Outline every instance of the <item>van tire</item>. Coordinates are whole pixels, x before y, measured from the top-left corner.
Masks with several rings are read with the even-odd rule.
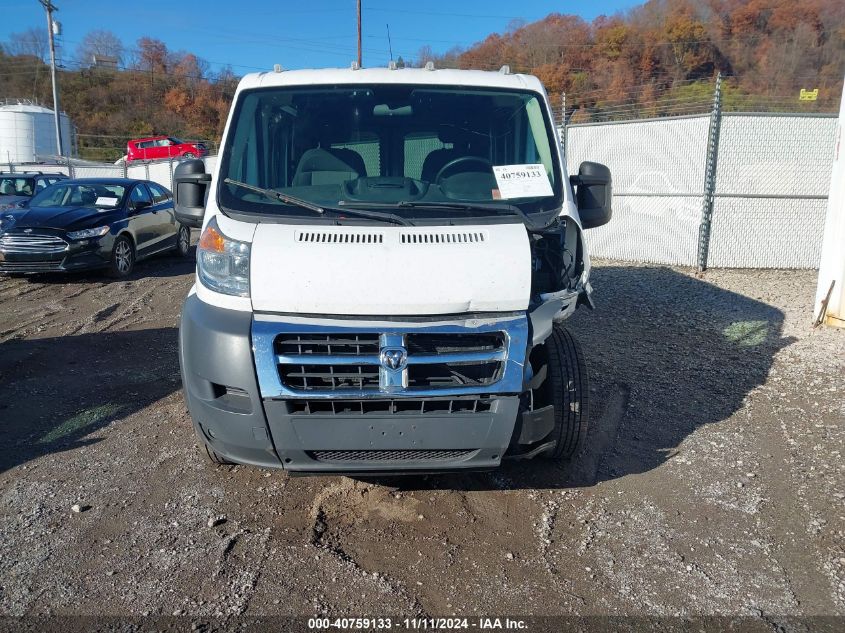
[[[178,226],[176,238],[176,247],[175,247],[177,254],[181,257],[187,257],[190,255],[190,251],[191,229],[185,225],[178,223],[177,226]]]
[[[555,420],[554,427],[547,441],[555,440],[554,447],[543,455],[550,459],[568,461],[576,457],[583,444],[587,434],[589,413],[588,405],[589,391],[589,382],[586,362],[580,345],[568,330],[561,325],[555,325],[550,336],[545,343],[548,372],[547,378],[537,390],[541,406],[553,403]]]

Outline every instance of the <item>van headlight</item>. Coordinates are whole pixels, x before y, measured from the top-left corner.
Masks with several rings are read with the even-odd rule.
[[[212,218],[201,234],[197,249],[197,269],[200,282],[210,290],[228,295],[249,297],[249,276],[250,244],[232,239],[224,235],[219,228],[216,218]]]

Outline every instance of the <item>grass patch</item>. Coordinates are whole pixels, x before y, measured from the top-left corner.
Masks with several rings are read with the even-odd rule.
[[[39,444],[48,444],[73,433],[82,431],[89,427],[92,427],[117,414],[124,409],[124,405],[120,405],[111,403],[84,410],[70,418],[64,421],[40,439],[38,441]]]
[[[752,347],[757,346],[765,342],[768,337],[769,329],[769,325],[768,321],[742,321],[732,323],[722,331],[726,339],[743,347]]]

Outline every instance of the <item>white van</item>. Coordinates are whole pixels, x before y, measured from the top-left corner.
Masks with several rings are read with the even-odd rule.
[[[581,304],[591,305],[590,264],[582,231],[608,222],[611,214],[611,178],[606,166],[584,162],[578,175],[568,178],[547,96],[536,77],[502,72],[426,69],[332,69],[248,74],[239,84],[213,174],[206,174],[202,160],[181,162],[173,179],[179,221],[202,229],[198,246],[196,282],[183,307],[180,330],[180,356],[185,396],[201,445],[212,461],[242,463],[301,472],[380,473],[494,468],[507,458],[572,458],[586,433],[588,386],[584,359],[576,341],[561,324]]]

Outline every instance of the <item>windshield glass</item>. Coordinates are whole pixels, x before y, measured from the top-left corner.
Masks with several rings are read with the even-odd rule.
[[[34,189],[34,179],[23,177],[0,177],[0,195],[25,196],[32,196]]]
[[[44,190],[34,197],[30,206],[35,207],[85,207],[103,209],[115,208],[121,205],[125,192],[125,186],[113,184],[85,183],[87,184],[57,184]]]
[[[404,218],[445,217],[514,216],[513,204],[528,214],[559,211],[563,199],[554,133],[539,94],[526,91],[439,86],[387,85],[357,85],[257,89],[241,94],[223,152],[218,199],[225,210],[300,217],[313,216],[313,212],[225,181],[229,180],[270,189],[325,207],[388,209]]]

